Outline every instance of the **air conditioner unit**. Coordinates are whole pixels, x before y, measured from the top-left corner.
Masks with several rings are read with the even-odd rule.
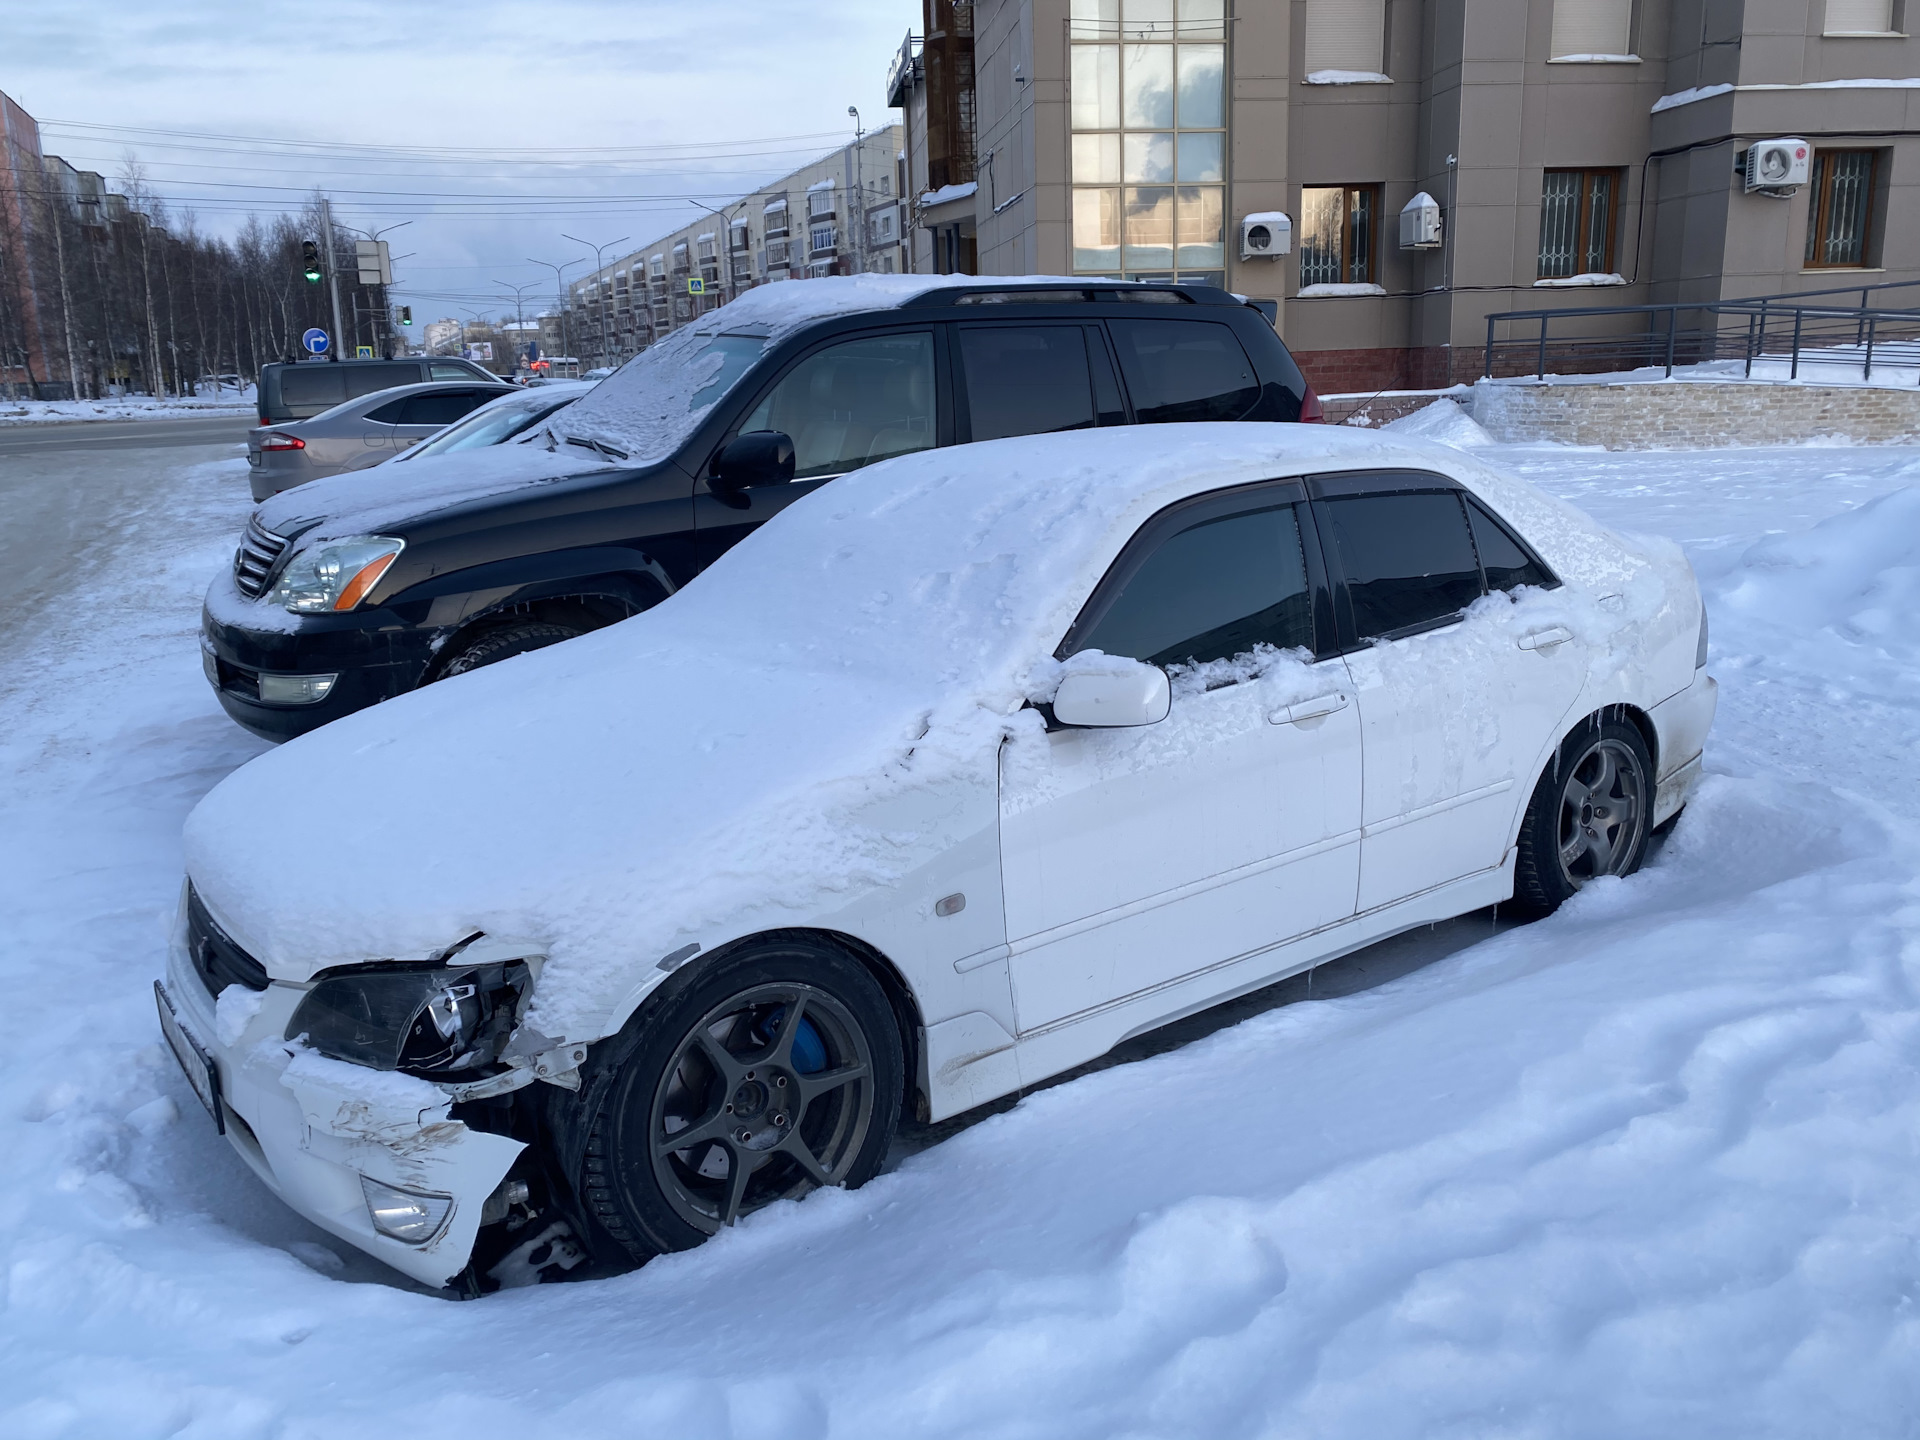
[[[1437,249],[1443,246],[1443,232],[1441,210],[1437,201],[1424,191],[1416,194],[1401,210],[1399,220],[1401,249]]]
[[[1743,169],[1745,190],[1750,193],[1758,191],[1778,196],[1790,195],[1798,187],[1809,182],[1811,166],[1811,145],[1806,139],[1789,137],[1752,142],[1746,150]]]
[[[1241,259],[1272,258],[1290,253],[1292,224],[1289,216],[1282,212],[1257,212],[1244,216],[1241,223]]]

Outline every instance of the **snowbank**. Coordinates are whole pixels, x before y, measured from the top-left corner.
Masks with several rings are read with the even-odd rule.
[[[1745,576],[1727,592],[1724,602],[1748,614],[1800,628],[1826,626],[1849,639],[1872,644],[1908,659],[1920,658],[1920,634],[1913,622],[1920,609],[1920,484],[1874,499],[1856,510],[1833,517],[1807,533],[1772,536],[1754,545],[1743,558]]]
[[[209,415],[238,415],[255,413],[254,386],[238,391],[222,387],[197,397],[153,397],[138,396],[74,401],[0,400],[0,425],[115,419],[141,419]]]
[[[1379,429],[1401,436],[1418,437],[1462,448],[1492,445],[1494,439],[1466,413],[1464,408],[1451,399],[1442,398],[1414,413],[1389,422]]]

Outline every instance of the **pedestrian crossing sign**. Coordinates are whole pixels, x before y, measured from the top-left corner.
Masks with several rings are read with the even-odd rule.
[[[707,293],[706,282],[703,277],[691,277],[688,281],[688,294],[693,295],[702,295]]]
[[[358,345],[356,348],[356,358],[369,360],[375,358],[373,347],[366,345]]]

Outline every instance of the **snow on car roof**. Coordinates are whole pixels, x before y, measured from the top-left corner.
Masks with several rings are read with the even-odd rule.
[[[930,837],[872,830],[853,816],[879,793],[933,792],[984,773],[1087,592],[1141,522],[1172,501],[1221,486],[1333,467],[1473,466],[1455,450],[1334,427],[1207,424],[1087,431],[930,450],[836,479],[788,507],[666,602],[623,623],[349,716],[256,759],[216,787],[188,821],[189,870],[213,912],[278,976],[301,979],[318,967],[373,958],[425,958],[475,930],[542,939],[553,958],[534,1022],[548,1034],[584,1034],[633,970],[754,908],[799,924],[828,898],[894,880],[925,860]],[[357,809],[352,842],[294,858],[254,843],[250,817],[276,809],[327,806],[346,794],[378,799]],[[522,836],[510,867],[459,860],[461,836],[496,853],[496,836]]]

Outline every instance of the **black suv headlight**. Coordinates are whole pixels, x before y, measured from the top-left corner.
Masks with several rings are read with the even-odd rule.
[[[291,1017],[285,1035],[333,1058],[379,1070],[396,1070],[432,1077],[484,1069],[496,1064],[523,1012],[532,988],[532,972],[524,960],[462,967],[456,964],[361,966],[323,972]]]

